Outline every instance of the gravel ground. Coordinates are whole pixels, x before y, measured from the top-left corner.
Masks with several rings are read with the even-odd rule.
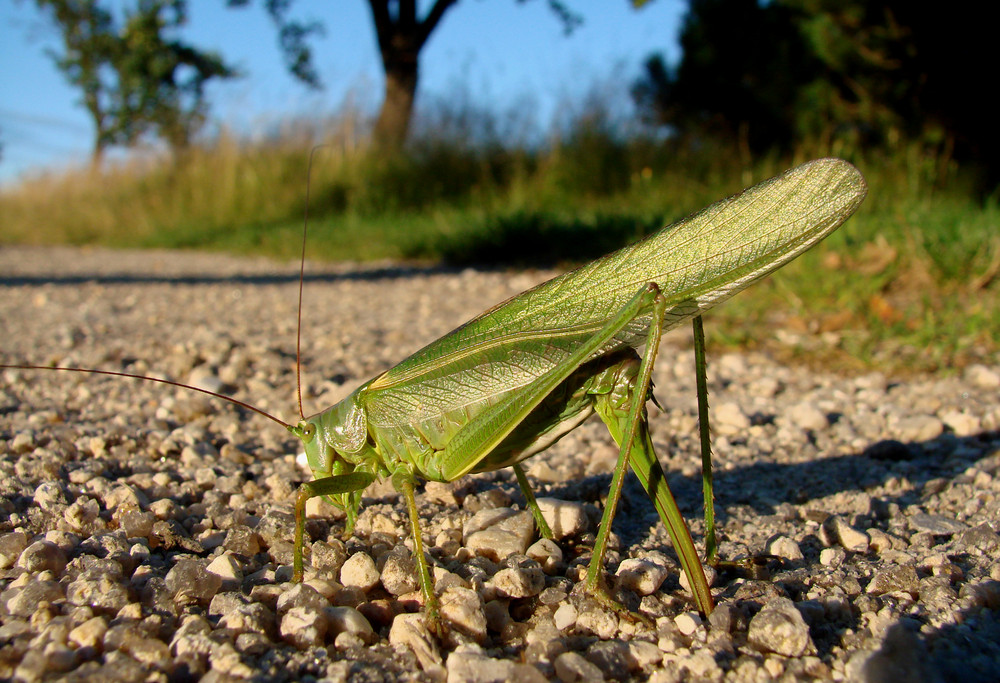
[[[310,509],[311,568],[302,587],[290,584],[293,492],[308,475],[295,462],[296,445],[283,429],[246,411],[185,391],[129,380],[54,372],[0,371],[0,680],[473,680],[725,680],[994,681],[1000,672],[1000,364],[974,366],[947,377],[835,376],[777,364],[762,354],[730,354],[710,358],[718,513],[725,559],[761,558],[756,577],[722,571],[712,586],[718,607],[707,621],[691,611],[669,540],[636,480],[627,482],[607,566],[621,598],[655,623],[652,628],[601,609],[573,590],[585,569],[616,452],[599,422],[590,422],[526,464],[557,530],[558,544],[536,540],[511,472],[466,477],[452,486],[428,485],[417,498],[451,633],[441,642],[422,628],[404,507],[387,484],[370,488],[354,538],[342,541],[343,520],[325,504]],[[294,342],[297,265],[202,254],[4,247],[0,252],[2,362],[50,363],[152,374],[223,391],[290,421],[295,416]],[[551,275],[399,268],[383,265],[311,267],[304,311],[304,381],[307,412],[331,405],[363,381],[485,308]],[[692,357],[686,330],[668,335],[653,379],[663,411],[650,408],[654,441],[697,542],[703,534]]]

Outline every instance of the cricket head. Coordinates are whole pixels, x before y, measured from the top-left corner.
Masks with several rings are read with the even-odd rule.
[[[332,408],[289,426],[288,430],[302,442],[308,465],[315,479],[308,486],[312,495],[322,495],[332,504],[345,512],[348,518],[348,534],[352,528],[360,505],[361,494],[377,477],[379,460],[367,443],[365,425],[357,423],[356,416],[360,413],[350,397]],[[359,427],[363,435],[359,442],[358,433]]]

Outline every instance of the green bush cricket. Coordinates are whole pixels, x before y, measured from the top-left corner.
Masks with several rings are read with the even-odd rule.
[[[451,482],[469,473],[512,467],[544,534],[545,526],[518,462],[545,449],[596,411],[619,445],[619,455],[584,586],[590,592],[609,601],[600,577],[610,530],[628,465],[637,474],[670,534],[700,612],[711,612],[712,599],[700,560],[655,455],[646,422],[645,402],[652,397],[650,379],[662,332],[692,317],[696,322],[696,351],[703,354],[703,340],[698,337],[700,314],[777,269],[826,237],[854,212],[866,194],[865,182],[857,169],[842,160],[824,159],[804,164],[710,207],[641,241],[509,299],[420,350],[390,370],[370,380],[334,406],[291,426],[267,414],[302,440],[314,480],[303,484],[296,499],[294,577],[302,579],[305,503],[311,497],[324,496],[347,514],[346,535],[354,529],[363,490],[377,479],[389,477],[405,499],[411,523],[415,555],[429,626],[440,633],[441,622],[421,536],[414,491],[418,479]],[[707,516],[711,506],[706,417],[701,415]],[[707,524],[709,557],[714,556],[713,525]],[[699,380],[699,402],[704,407],[704,385]],[[699,375],[704,375],[704,355],[699,356]]]

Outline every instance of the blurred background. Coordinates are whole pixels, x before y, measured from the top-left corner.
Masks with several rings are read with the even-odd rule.
[[[1000,246],[998,199],[1000,137],[982,92],[998,60],[980,4],[847,0],[228,0],[21,0],[0,6],[0,240],[5,243],[198,248],[293,258],[298,254],[309,156],[315,151],[311,179],[309,256],[314,259],[390,259],[462,266],[563,266],[601,256],[713,201],[810,158],[835,154],[858,164],[872,187],[861,212],[822,246],[721,311],[714,344],[758,346],[776,322],[786,331],[783,353],[855,366],[944,371],[998,358]]]

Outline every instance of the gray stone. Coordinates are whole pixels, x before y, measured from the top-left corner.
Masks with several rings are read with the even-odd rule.
[[[209,572],[201,561],[184,559],[177,562],[166,575],[166,587],[173,593],[175,602],[179,604],[196,603],[207,605],[222,586],[223,580],[219,575]]]
[[[778,598],[768,602],[760,612],[751,619],[748,632],[748,643],[762,652],[771,652],[788,657],[797,657],[810,653],[815,653],[815,647],[812,642],[806,622],[791,600],[784,598]]]
[[[966,524],[955,519],[941,515],[931,514],[919,513],[908,517],[908,521],[911,527],[917,531],[923,531],[938,535],[952,535],[963,531],[969,528]]]
[[[606,680],[600,668],[576,652],[566,652],[561,654],[555,659],[554,666],[556,675],[562,683],[595,683]]]
[[[876,573],[867,586],[866,593],[876,596],[898,591],[910,593],[914,596],[919,595],[919,580],[915,570],[912,566],[905,565],[901,566],[890,566]]]

